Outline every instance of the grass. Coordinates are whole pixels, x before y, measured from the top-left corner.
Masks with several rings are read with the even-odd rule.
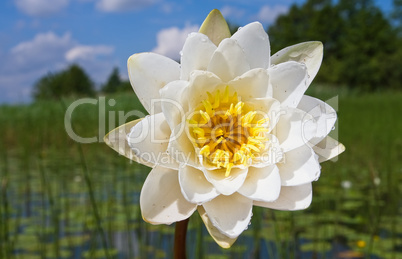
[[[65,109],[59,102],[49,101],[26,105],[0,106],[0,258],[168,258],[172,252],[173,226],[153,226],[142,221],[138,203],[140,190],[149,169],[121,157],[103,143],[96,143],[77,145],[66,132],[64,123]],[[322,173],[319,181],[314,183],[313,203],[308,210],[296,212],[286,212],[255,208],[252,223],[230,250],[220,249],[207,234],[196,212],[190,221],[189,235],[190,245],[188,249],[191,258],[245,258],[272,257],[293,258],[297,253],[304,258],[329,258],[338,247],[358,257],[374,255],[380,258],[402,258],[401,202],[400,198],[402,165],[402,122],[399,118],[402,110],[402,92],[393,92],[366,94],[340,89],[317,86],[310,86],[309,94],[326,100],[338,94],[338,124],[333,132],[346,147],[346,152],[335,162],[322,163]],[[72,114],[72,121],[76,135],[100,138],[99,123],[106,122],[105,133],[122,123],[118,118],[134,110],[139,111],[127,119],[132,121],[145,112],[132,93],[97,99],[97,104],[81,104]],[[75,100],[65,100],[67,108]]]

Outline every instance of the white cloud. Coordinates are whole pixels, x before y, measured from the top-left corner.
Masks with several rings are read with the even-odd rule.
[[[175,60],[180,60],[180,52],[188,35],[192,32],[198,31],[199,25],[187,25],[182,29],[177,27],[173,27],[167,28],[162,30],[157,33],[157,45],[152,51],[163,55],[171,58]]]
[[[255,17],[256,19],[262,23],[270,23],[274,22],[279,15],[287,13],[289,8],[288,6],[279,5],[271,6],[266,5],[262,7],[258,13]]]
[[[131,10],[143,8],[154,4],[159,0],[99,0],[96,5],[98,9],[99,9],[106,12],[115,12]]]
[[[112,55],[114,50],[113,47],[104,45],[83,45],[73,39],[71,33],[66,33],[60,36],[52,32],[38,34],[31,40],[20,43],[6,52],[0,53],[0,58],[2,61],[0,64],[0,87],[2,90],[0,97],[0,102],[5,102],[25,101],[29,100],[31,90],[35,82],[41,77],[50,72],[55,72],[65,68],[73,62],[80,64],[96,83],[104,82],[117,62]]]
[[[87,46],[81,45],[75,47],[71,49],[65,54],[66,60],[72,62],[78,60],[91,60],[95,59],[98,55],[108,55],[112,53],[113,53],[114,49],[113,47],[100,45],[101,46]]]
[[[8,66],[9,69],[12,69],[17,71],[22,69],[26,71],[36,69],[39,67],[45,66],[49,64],[55,65],[55,63],[60,62],[64,62],[64,53],[77,44],[75,42],[71,37],[72,34],[66,33],[62,36],[58,36],[52,32],[47,33],[42,33],[38,34],[30,41],[23,42],[19,44],[12,48],[9,54],[9,58],[13,65],[14,66]],[[33,63],[36,66],[32,66]]]
[[[228,6],[224,6],[221,10],[222,15],[226,18],[224,19],[232,18],[239,19],[243,17],[245,13],[245,10],[236,7]]]
[[[48,16],[59,12],[67,6],[69,2],[69,0],[51,0],[53,1],[45,0],[14,0],[15,3],[18,9],[24,13],[30,15],[30,16],[39,17]]]

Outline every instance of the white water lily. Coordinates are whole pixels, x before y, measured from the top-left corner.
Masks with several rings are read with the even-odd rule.
[[[129,158],[152,167],[141,191],[140,206],[144,220],[153,224],[169,224],[186,219],[197,209],[210,234],[221,247],[229,247],[250,223],[253,205],[280,210],[300,210],[309,207],[312,197],[311,182],[317,180],[320,174],[320,163],[336,156],[344,150],[344,146],[328,136],[336,120],[336,111],[323,101],[303,94],[319,70],[323,53],[321,42],[306,42],[286,48],[271,56],[268,36],[260,23],[256,22],[246,25],[230,37],[226,24],[218,11],[213,11],[204,23],[199,32],[190,34],[184,45],[180,64],[166,57],[152,53],[142,53],[131,56],[128,61],[129,76],[132,85],[141,102],[150,115],[142,119],[127,124],[109,133],[104,139],[111,147]]]

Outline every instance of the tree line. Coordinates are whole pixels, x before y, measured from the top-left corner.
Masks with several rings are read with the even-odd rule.
[[[315,81],[328,84],[341,85],[364,91],[372,91],[384,89],[402,89],[402,37],[401,32],[402,10],[402,0],[393,0],[393,12],[387,16],[376,6],[372,0],[340,0],[336,1],[326,0],[308,0],[302,5],[293,5],[287,14],[278,17],[274,23],[268,28],[273,53],[286,46],[305,41],[317,40],[324,43],[324,57],[322,65]]]
[[[94,83],[82,67],[77,64],[73,64],[66,69],[62,71],[54,73],[50,73],[42,77],[35,83],[34,88],[33,96],[36,100],[57,99],[68,96],[95,96],[98,92],[107,94],[131,90],[131,86],[129,81],[122,80],[119,74],[119,69],[115,67],[104,84],[103,83],[98,91],[97,91]]]
[[[372,0],[306,0],[305,4],[299,5],[295,4],[290,7],[289,12],[278,17],[275,22],[268,27],[267,31],[269,35],[273,53],[284,47],[306,41],[321,41],[324,45],[324,57],[322,65],[315,82],[332,85],[341,85],[364,91],[376,91],[384,89],[402,89],[402,0],[393,0],[393,12],[386,15],[376,6]],[[94,83],[80,66],[73,65],[63,71],[47,75],[38,80],[34,87],[34,99],[53,99],[71,95],[81,95],[92,96],[96,94]],[[100,91],[104,93],[111,93],[131,89],[129,82],[121,80],[118,69],[114,68],[107,81],[101,86]],[[230,23],[230,28],[233,33],[238,27]]]

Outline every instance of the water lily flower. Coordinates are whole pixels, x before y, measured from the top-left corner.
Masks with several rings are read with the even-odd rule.
[[[122,154],[136,161],[152,167],[140,193],[140,206],[144,220],[153,224],[168,224],[188,219],[197,209],[211,235],[219,245],[226,248],[231,246],[236,239],[249,225],[252,215],[252,206],[258,206],[281,210],[302,210],[310,205],[312,198],[312,182],[318,179],[320,172],[320,163],[336,156],[344,150],[343,145],[328,136],[336,120],[336,111],[323,101],[304,94],[320,67],[324,50],[320,42],[307,42],[288,47],[271,56],[269,39],[261,24],[257,22],[246,25],[231,36],[226,23],[218,11],[213,11],[201,27],[200,32],[191,33],[184,43],[180,63],[154,53],[142,53],[131,56],[128,61],[129,77],[134,90],[144,107],[150,115],[117,128],[104,138],[106,143]]]

